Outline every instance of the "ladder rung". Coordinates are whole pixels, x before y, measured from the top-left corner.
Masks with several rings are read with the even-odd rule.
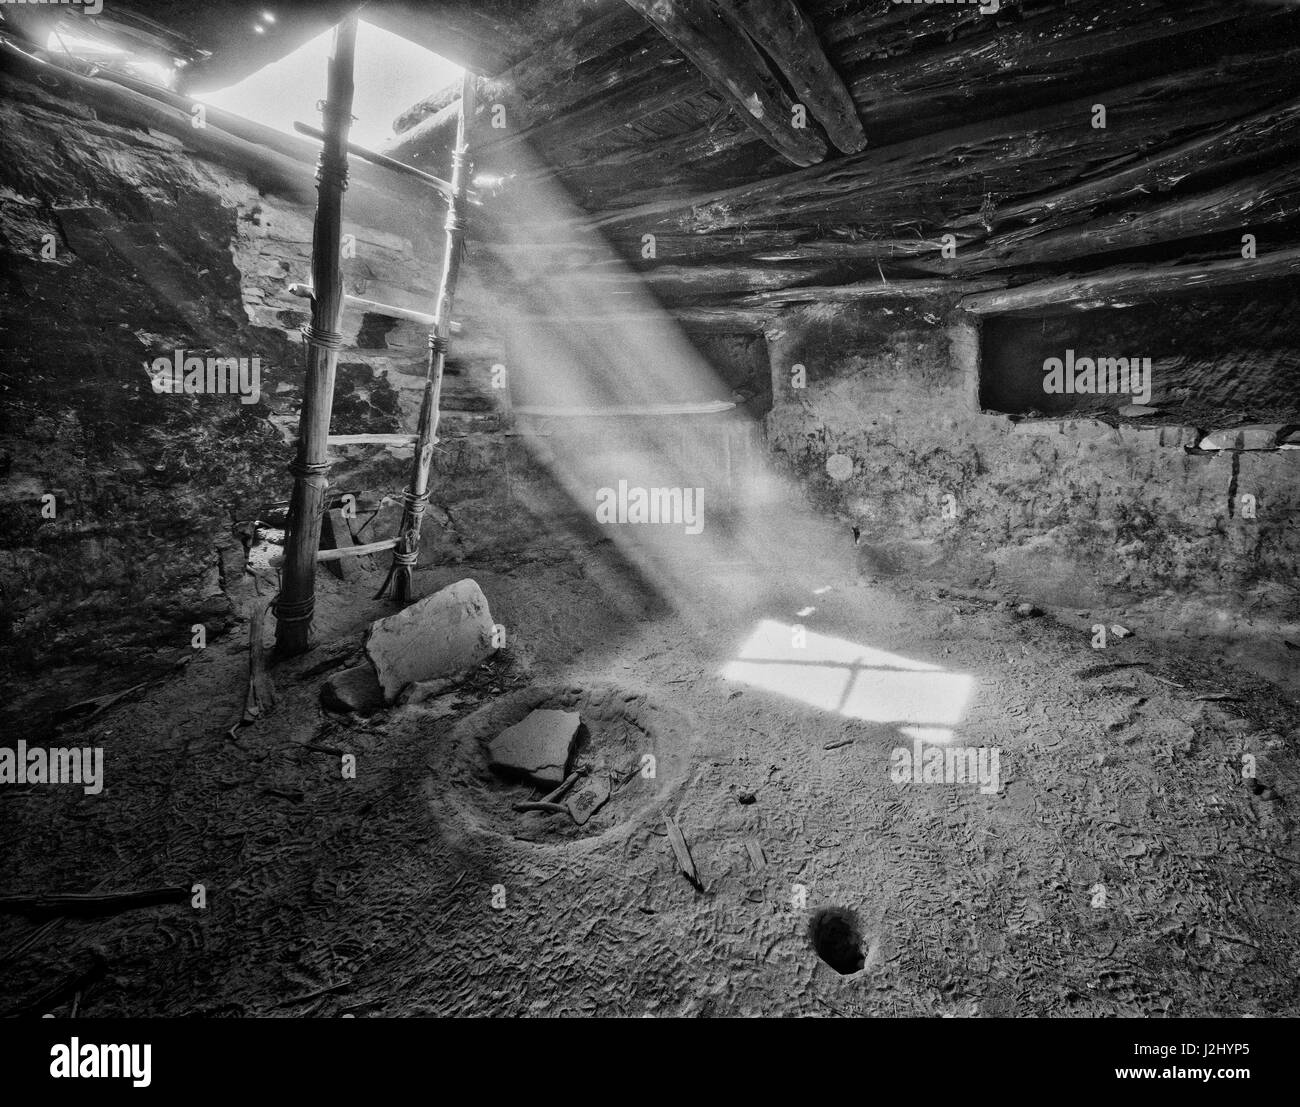
[[[418,441],[418,435],[403,433],[374,433],[372,434],[350,434],[328,435],[326,441],[327,448],[340,448],[359,445],[374,445],[388,447],[414,447]],[[297,432],[288,432],[286,441],[287,445],[296,446],[300,440]]]
[[[430,327],[435,326],[437,321],[434,316],[411,309],[403,308],[355,296],[345,294],[345,302],[350,306],[365,311],[408,320]],[[459,332],[459,324],[452,322],[452,333]]]
[[[424,182],[437,190],[447,199],[452,199],[455,190],[452,184],[407,164],[349,141],[345,144],[349,154],[376,165]],[[324,141],[326,136],[320,129],[296,120],[293,125],[296,131],[318,141]],[[481,200],[473,190],[466,190],[466,198],[470,204],[480,204]]]
[[[353,556],[362,556],[394,548],[398,541],[395,537],[376,542],[358,545],[337,549],[323,549],[317,551],[316,558],[318,562],[334,561]]]
[[[515,405],[511,409],[514,414],[522,416],[545,417],[577,417],[664,416],[701,415],[715,414],[734,409],[737,405],[731,401],[713,400],[642,404],[614,405],[603,407],[571,407],[528,405]]]
[[[418,440],[418,436],[414,434],[394,433],[376,433],[374,434],[358,434],[328,435],[326,441],[328,447],[341,447],[359,445],[404,446],[414,446]]]
[[[408,320],[430,327],[436,326],[436,317],[416,310],[390,305],[345,293],[344,300],[347,305],[361,310]],[[288,286],[289,293],[297,298],[311,299],[314,295],[311,286],[303,283],[293,283]],[[454,336],[463,332],[463,325],[456,321],[452,321],[449,329]]]

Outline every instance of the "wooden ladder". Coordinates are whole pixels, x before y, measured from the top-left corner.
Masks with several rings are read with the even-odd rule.
[[[453,328],[450,319],[462,252],[470,171],[467,132],[474,101],[473,77],[465,73],[451,183],[348,142],[354,86],[353,79],[357,18],[354,14],[337,25],[328,70],[327,95],[321,106],[323,129],[295,123],[296,129],[323,143],[317,170],[318,201],[313,231],[312,284],[291,286],[290,292],[311,300],[311,323],[302,329],[308,360],[295,457],[289,468],[295,479],[289,510],[281,587],[274,603],[277,652],[288,657],[308,650],[317,562],[394,550],[392,564],[377,597],[389,591],[397,602],[410,602],[413,569],[418,557],[422,517],[426,509],[446,353]],[[345,294],[340,261],[342,238],[342,197],[347,185],[349,154],[430,184],[447,202],[445,253],[438,300],[433,316]],[[331,435],[329,431],[338,354],[346,346],[339,330],[344,304],[430,325],[425,382],[416,434]],[[403,494],[403,515],[396,537],[322,552],[319,546],[328,488],[329,449],[360,444],[415,446],[410,480]]]

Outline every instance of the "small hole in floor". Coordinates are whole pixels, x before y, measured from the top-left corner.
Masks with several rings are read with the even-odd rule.
[[[865,963],[862,937],[855,912],[847,908],[835,906],[818,910],[810,922],[809,935],[813,948],[822,960],[842,975],[848,975],[861,970]]]

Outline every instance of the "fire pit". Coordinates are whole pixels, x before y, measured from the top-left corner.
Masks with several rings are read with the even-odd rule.
[[[540,845],[581,843],[589,847],[623,835],[661,805],[684,776],[692,736],[688,719],[680,712],[652,702],[646,693],[611,685],[593,686],[533,686],[487,704],[460,720],[433,756],[435,775],[430,782],[430,796],[436,816],[452,813],[475,834]]]

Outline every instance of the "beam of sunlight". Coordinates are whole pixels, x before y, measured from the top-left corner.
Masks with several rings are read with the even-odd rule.
[[[723,677],[782,695],[831,713],[872,722],[897,724],[906,735],[932,743],[950,742],[953,727],[961,722],[973,688],[973,677],[851,641],[805,630],[770,619],[761,621],[722,672]]]
[[[750,601],[766,589],[791,589],[810,563],[796,547],[811,540],[816,528],[792,509],[786,482],[771,469],[761,448],[761,421],[737,406],[737,394],[691,340],[673,308],[661,304],[639,272],[621,258],[523,142],[500,138],[481,120],[477,130],[476,169],[505,183],[474,215],[477,227],[470,265],[493,292],[494,326],[503,339],[516,432],[573,502],[655,590],[682,614],[693,615],[726,595]],[[638,496],[650,505],[639,512]],[[430,172],[446,168],[435,160]]]

